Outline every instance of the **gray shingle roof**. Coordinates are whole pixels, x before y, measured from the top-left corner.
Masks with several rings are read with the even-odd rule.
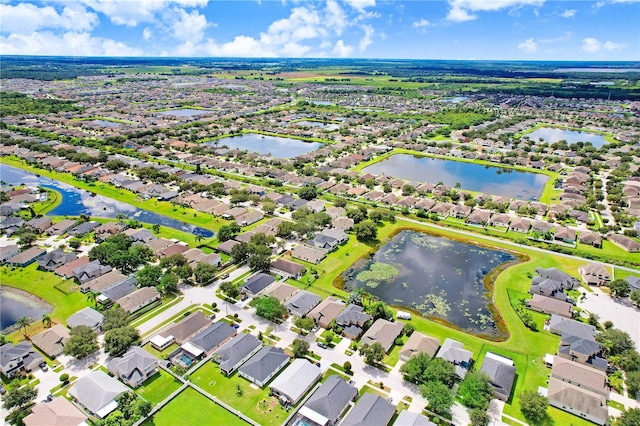
[[[144,372],[153,365],[157,365],[158,361],[154,356],[138,346],[133,346],[121,357],[114,358],[107,364],[107,369],[118,376],[127,378],[130,381],[136,381],[145,376]]]
[[[399,415],[394,423],[394,426],[436,426],[436,424],[432,422],[426,417],[419,413],[410,412],[405,410],[403,410]]]
[[[286,302],[284,306],[294,315],[301,317],[305,315],[322,301],[322,297],[307,291],[301,290],[292,297]]]
[[[109,376],[101,370],[96,370],[81,378],[70,388],[69,393],[72,396],[91,412],[96,413],[102,408],[114,400],[121,394],[129,389],[117,380]]]
[[[254,295],[258,294],[259,292],[263,290],[274,282],[275,282],[275,278],[267,274],[263,273],[258,273],[252,277],[247,280],[240,288],[240,289],[248,292]]]
[[[289,360],[289,357],[282,349],[271,346],[265,346],[252,357],[240,368],[240,372],[252,378],[257,382],[261,383],[275,372],[279,370],[283,365],[283,363]]]
[[[378,395],[370,393],[365,393],[344,419],[341,426],[387,426],[391,419],[395,413],[395,407]]]
[[[293,403],[297,403],[304,394],[322,375],[320,368],[305,359],[296,359],[271,383],[270,388],[275,390],[284,395]]]
[[[256,338],[250,334],[240,333],[241,334],[235,337],[215,352],[220,363],[220,369],[228,374],[230,372],[234,370],[238,363],[242,361],[247,356],[253,352],[258,348],[262,346],[262,343]]]
[[[190,342],[203,350],[203,351],[208,352],[216,348],[227,339],[236,334],[236,330],[229,324],[225,322],[219,321],[202,331],[192,338]]]
[[[507,364],[491,357],[488,356],[484,359],[481,371],[488,375],[495,393],[502,396],[506,400],[508,399],[511,393],[516,373],[515,366]]]

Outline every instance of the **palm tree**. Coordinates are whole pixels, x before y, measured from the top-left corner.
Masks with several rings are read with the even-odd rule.
[[[121,213],[119,213],[116,217],[116,218],[119,222],[123,222],[127,217],[125,214]]]
[[[42,322],[43,324],[46,328],[50,328],[52,323],[52,321],[49,315],[47,314],[43,314],[42,318]]]
[[[203,240],[203,236],[199,234],[196,234],[195,236],[195,240],[198,244],[199,243]]]
[[[363,287],[361,287],[356,290],[357,292],[360,296],[363,308],[365,305],[365,301],[371,301],[371,297],[372,295]]]
[[[95,307],[97,304],[97,298],[99,294],[100,293],[90,290],[87,294],[87,301],[88,301],[92,302]]]
[[[22,317],[17,320],[15,324],[18,325],[19,329],[24,329],[23,334],[26,338],[27,336],[27,331],[28,327],[30,324],[30,319],[26,317]]]
[[[153,233],[158,234],[160,231],[160,225],[158,224],[154,224],[152,227],[152,229]]]

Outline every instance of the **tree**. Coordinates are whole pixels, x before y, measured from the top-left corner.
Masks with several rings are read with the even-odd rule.
[[[405,323],[403,329],[403,334],[408,337],[410,337],[413,333],[415,331],[415,327],[411,324],[407,323]]]
[[[346,373],[349,374],[351,373],[352,369],[352,365],[349,361],[345,361],[343,364],[343,368]]]
[[[483,410],[477,409],[473,409],[470,413],[471,426],[488,426],[491,420],[488,414]]]
[[[19,409],[28,405],[33,402],[36,397],[38,392],[35,387],[27,386],[20,387],[16,387],[12,389],[3,396],[3,408],[9,410],[15,408]]]
[[[220,287],[221,291],[229,297],[233,299],[237,299],[240,295],[239,288],[238,290],[238,285],[231,282],[229,282],[225,281],[220,284]]]
[[[357,224],[367,219],[368,215],[366,208],[363,210],[359,208],[357,209],[351,209],[346,211],[346,216],[351,219],[354,220],[354,223]]]
[[[18,318],[15,323],[18,327],[19,330],[24,328],[23,334],[26,338],[27,334],[27,330],[31,322],[32,321],[28,318],[23,316],[23,317]]]
[[[5,335],[0,334],[0,346],[7,344],[5,343],[10,343],[10,342]]]
[[[632,291],[632,292],[630,297],[632,301],[636,306],[640,307],[640,291],[636,290]]]
[[[367,242],[371,242],[377,240],[377,226],[374,221],[369,220],[365,220],[354,225],[353,229],[356,236],[359,241]]]
[[[626,350],[617,356],[610,357],[610,361],[615,365],[627,372],[640,370],[640,355],[637,351],[628,349],[630,350]]]
[[[347,203],[345,199],[341,198],[336,198],[333,203],[335,207],[340,207],[344,208],[345,207]]]
[[[70,329],[70,338],[64,348],[64,353],[79,359],[86,357],[98,349],[97,335],[90,327],[82,325]]]
[[[626,280],[622,279],[615,279],[608,285],[612,295],[623,298],[629,296],[631,289],[629,284]]]
[[[452,386],[454,382],[456,377],[455,368],[453,364],[441,358],[433,358],[429,363],[427,368],[424,372],[425,377],[429,380],[434,380],[439,381],[448,386]]]
[[[267,296],[254,299],[251,301],[250,305],[256,308],[256,314],[268,320],[273,321],[279,320],[283,318],[287,314],[287,310],[280,301],[276,298],[272,296]]]
[[[521,411],[527,420],[529,420],[535,423],[540,423],[547,415],[547,410],[549,403],[547,398],[533,391],[526,390],[521,393],[520,400]]]
[[[42,321],[43,325],[47,328],[50,328],[52,323],[52,321],[49,315],[47,314],[43,314],[42,317]]]
[[[375,342],[371,345],[365,344],[363,345],[360,351],[363,356],[366,363],[372,365],[377,365],[384,358],[385,354],[385,350],[379,342]]]
[[[159,224],[156,224],[152,225],[152,231],[154,234],[158,234],[159,233],[161,228]]]
[[[454,402],[454,396],[448,387],[443,383],[436,381],[431,381],[420,387],[421,394],[428,400],[428,409],[437,414],[447,416],[449,415],[451,407]]]
[[[309,344],[307,341],[299,339],[294,339],[293,343],[292,344],[292,351],[295,358],[303,358],[307,355],[309,348]]]
[[[391,310],[387,307],[385,303],[379,300],[369,307],[369,312],[372,316],[374,321],[378,319],[385,319],[389,320],[393,318],[393,314]]]
[[[269,272],[271,264],[270,261],[271,254],[271,250],[267,246],[250,244],[250,256],[248,260],[248,265],[252,270],[256,271]]]
[[[24,232],[19,235],[18,245],[21,247],[29,247],[37,240],[37,236],[35,233],[31,232]]]
[[[315,186],[303,186],[298,190],[298,194],[302,199],[307,200],[313,200],[317,195],[317,190]]]
[[[223,225],[219,228],[218,233],[218,239],[221,243],[222,242],[232,239],[236,234],[236,233],[233,227],[227,225]]]
[[[137,280],[140,287],[154,287],[158,285],[162,276],[162,269],[160,266],[152,265],[145,265],[145,267],[136,273]]]
[[[231,257],[234,263],[239,264],[244,263],[248,259],[250,255],[249,250],[249,244],[241,242],[233,246],[231,250]]]
[[[408,360],[406,363],[401,366],[400,371],[403,375],[404,380],[419,385],[425,383],[430,379],[424,375],[432,358],[427,353],[419,352]]]
[[[478,371],[469,371],[460,385],[458,391],[458,396],[460,397],[462,404],[470,408],[486,411],[493,396],[493,391],[490,383],[490,379],[485,373]]]
[[[104,348],[106,353],[113,357],[120,356],[126,352],[131,346],[136,345],[140,343],[140,337],[138,331],[132,326],[129,325],[124,327],[112,329],[105,334],[104,341]]]
[[[640,371],[630,371],[632,372],[627,372],[626,376],[627,376],[626,380],[627,390],[630,397],[633,398],[640,392]]]
[[[626,411],[620,416],[615,424],[617,426],[635,426],[640,425],[640,408],[631,408]]]
[[[176,292],[177,292],[179,279],[178,276],[173,273],[165,273],[162,277],[158,286],[157,287],[160,292],[164,295],[170,294]]]
[[[205,285],[211,282],[215,277],[217,271],[217,267],[215,265],[203,262],[198,262],[194,270],[194,275],[196,283],[201,285]]]
[[[183,265],[181,265],[174,268],[173,272],[176,276],[182,280],[187,280],[193,275],[193,271],[191,267],[187,264]]]
[[[296,319],[295,323],[295,326],[299,328],[307,331],[312,330],[315,325],[315,321],[313,318],[307,317],[303,317],[305,318],[300,318]]]
[[[122,307],[118,305],[114,305],[109,309],[104,312],[103,322],[102,326],[102,330],[106,332],[110,330],[127,326],[129,323],[129,315]]]
[[[97,306],[97,299],[100,294],[101,293],[91,290],[90,289],[87,293],[86,300],[92,304],[93,306]]]
[[[611,329],[605,330],[596,336],[596,341],[600,342],[604,348],[607,355],[612,356],[618,355],[628,350],[635,350],[635,345],[629,334],[618,329],[613,328]]]

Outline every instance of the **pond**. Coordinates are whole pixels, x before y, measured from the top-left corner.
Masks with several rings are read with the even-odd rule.
[[[423,182],[435,184],[441,182],[445,185],[455,187],[458,182],[463,189],[500,196],[504,196],[526,200],[532,200],[539,199],[548,180],[548,176],[542,174],[517,171],[517,170],[457,161],[427,157],[421,157],[405,154],[396,154],[380,162],[374,164],[363,169],[362,172],[378,175],[385,175],[405,180]]]
[[[17,320],[22,317],[26,317],[32,320],[39,320],[43,314],[47,314],[53,311],[52,306],[35,296],[31,294],[18,289],[4,286],[0,286],[0,332],[14,325]]]
[[[292,158],[297,156],[320,148],[323,144],[316,142],[306,142],[299,139],[262,135],[254,133],[246,133],[241,135],[226,137],[215,141],[207,142],[206,145],[213,146],[226,146],[232,149],[238,149],[260,154],[270,154],[277,158]]]
[[[54,209],[47,214],[51,216],[77,216],[84,214],[94,217],[115,218],[120,214],[126,215],[127,219],[134,219],[146,223],[157,224],[208,238],[213,237],[214,233],[209,230],[201,228],[146,210],[100,195],[95,195],[62,182],[36,175],[18,168],[2,164],[0,168],[0,175],[2,180],[11,185],[17,185],[24,184],[30,186],[38,186],[58,191],[62,195],[63,201]]]
[[[516,259],[511,254],[420,232],[408,230],[403,230],[377,250],[373,257],[359,260],[342,275],[345,290],[349,291],[363,287],[371,294],[388,304],[409,308],[422,314],[426,317],[434,317],[449,323],[462,330],[495,338],[504,337],[496,325],[496,320],[488,307],[491,302],[489,291],[485,288],[484,277],[492,270],[504,263]]]
[[[98,120],[92,120],[92,123],[94,123],[104,127],[121,127],[122,125],[122,123],[118,122],[96,119]]]
[[[456,97],[445,99],[440,100],[440,102],[445,103],[458,103],[470,99],[467,97],[463,96],[460,96]]]
[[[174,109],[162,111],[157,114],[164,115],[169,115],[179,117],[193,117],[210,113],[212,111],[195,109],[184,108],[182,109]]]
[[[326,123],[314,121],[306,120],[301,120],[303,121],[299,121],[292,123],[292,124],[296,126],[311,127],[315,127],[324,129],[330,131],[337,130],[339,127],[339,125],[334,123]]]
[[[544,142],[553,143],[564,140],[569,144],[580,142],[590,142],[595,148],[599,148],[608,143],[604,137],[604,136],[592,133],[564,129],[552,128],[548,128],[542,127],[526,135],[533,141],[538,141],[541,137]]]

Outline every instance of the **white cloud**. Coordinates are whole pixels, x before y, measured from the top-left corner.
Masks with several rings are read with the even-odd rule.
[[[424,29],[432,24],[426,19],[422,18],[421,19],[413,22],[413,28],[418,29]]]
[[[156,21],[156,14],[173,6],[177,6],[189,8],[206,6],[209,0],[137,0],[133,1],[123,0],[80,0],[89,7],[98,12],[105,14],[114,24],[134,27],[143,22],[152,23]]]
[[[153,39],[153,32],[151,28],[150,27],[146,27],[143,31],[143,39],[146,40],[150,40],[152,37]]]
[[[518,44],[518,48],[523,51],[529,53],[536,53],[538,48],[536,42],[531,38],[528,39]]]
[[[0,37],[0,50],[3,54],[40,55],[81,56],[141,56],[143,52],[120,42],[105,38],[93,37],[89,32],[66,32],[59,35],[46,31],[44,32],[35,32],[29,35],[17,34],[12,34],[6,37]]]
[[[216,43],[215,40],[209,40],[205,48],[208,54],[212,56],[250,57],[275,57],[279,55],[273,50],[267,50],[261,42],[251,37],[242,35],[234,38],[233,41],[221,44]]]
[[[363,37],[359,42],[359,50],[360,52],[364,52],[367,48],[373,42],[372,38],[374,34],[374,28],[370,25],[362,25],[362,27],[361,27],[365,33]]]
[[[447,16],[447,20],[455,22],[462,22],[472,20],[477,18],[477,15],[473,12],[488,11],[495,11],[507,8],[512,8],[530,5],[535,6],[539,6],[543,4],[545,0],[448,0],[450,8],[449,12]]]
[[[205,16],[199,13],[196,9],[189,13],[183,9],[173,8],[170,13],[175,21],[170,25],[173,36],[178,40],[193,43],[199,43],[204,37],[204,32],[209,25]]]
[[[30,3],[19,3],[14,5],[2,3],[0,6],[0,15],[2,18],[2,32],[25,34],[29,34],[44,29],[58,29],[80,31],[91,31],[99,22],[98,16],[80,5],[74,4],[64,7],[60,13],[52,6],[39,7]]]
[[[582,40],[582,48],[584,52],[591,53],[596,53],[602,50],[611,51],[618,50],[626,47],[626,44],[609,41],[602,42],[595,38],[589,37]]]
[[[346,3],[350,5],[354,8],[360,11],[364,11],[365,8],[369,7],[373,7],[377,4],[375,0],[345,0]]]
[[[571,18],[575,16],[576,12],[576,10],[574,9],[566,9],[558,15],[564,18]]]
[[[348,23],[348,18],[346,14],[335,0],[328,0],[326,6],[325,10],[326,14],[325,23],[326,27],[332,29],[336,35],[340,36]]]
[[[349,57],[353,52],[353,47],[345,44],[343,40],[342,39],[337,41],[335,46],[332,52],[332,54],[338,57]]]

